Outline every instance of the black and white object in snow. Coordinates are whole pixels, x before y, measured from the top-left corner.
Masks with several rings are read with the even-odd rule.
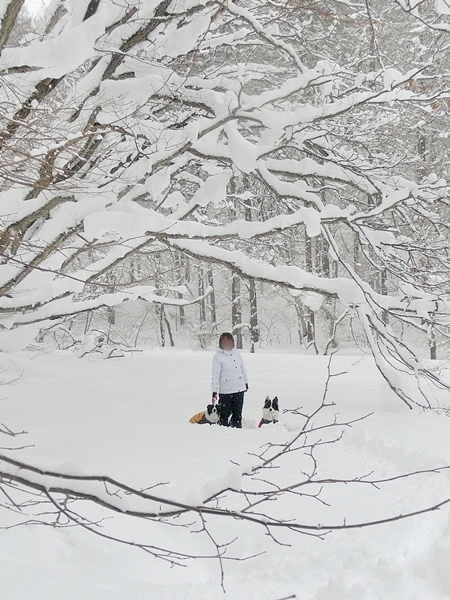
[[[263,413],[262,418],[257,426],[260,427],[264,424],[274,423],[278,422],[279,414],[279,403],[277,395],[272,399],[267,395],[265,401],[263,408]]]

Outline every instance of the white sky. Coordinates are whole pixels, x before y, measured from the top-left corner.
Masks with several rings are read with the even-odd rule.
[[[37,13],[41,11],[45,10],[45,8],[49,3],[50,0],[25,0],[25,5],[30,12],[33,13]]]

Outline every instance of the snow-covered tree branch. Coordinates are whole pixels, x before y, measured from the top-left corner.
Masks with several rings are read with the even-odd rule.
[[[307,292],[334,299],[358,316],[381,373],[405,401],[428,405],[431,400],[400,385],[395,372],[403,371],[419,382],[423,378],[436,382],[417,355],[399,336],[401,326],[448,335],[448,299],[445,270],[448,265],[446,173],[420,167],[421,156],[409,145],[395,145],[395,131],[402,120],[414,121],[415,114],[444,111],[450,91],[444,66],[439,72],[433,60],[445,51],[438,34],[428,31],[429,50],[408,64],[387,34],[374,41],[376,5],[372,5],[369,24],[365,2],[360,7],[368,38],[385,55],[381,65],[368,58],[353,65],[353,53],[338,46],[339,34],[357,40],[359,33],[350,23],[356,7],[333,1],[331,13],[290,2],[286,5],[245,2],[164,2],[52,2],[36,36],[15,34],[14,25],[23,8],[21,2],[4,2],[0,67],[3,81],[1,119],[2,174],[1,315],[4,336],[22,324],[36,324],[35,332],[46,321],[139,297],[176,306],[193,301],[180,298],[180,287],[168,285],[164,294],[146,281],[109,281],[110,274],[137,254],[175,249],[203,262],[224,265],[243,277],[285,286],[295,295]],[[266,248],[280,245],[280,235],[304,236],[308,247],[320,240],[327,261],[336,264],[335,276],[317,270],[303,251],[289,261],[278,252],[270,258],[251,244],[260,238]],[[391,7],[391,20],[406,19],[405,39],[414,44],[414,10],[399,2]],[[327,47],[318,59],[307,45],[318,35],[329,36]],[[250,202],[247,217],[227,215],[224,209],[232,196],[239,210]],[[288,22],[284,15],[289,5],[295,16]],[[335,23],[335,32],[327,33],[328,19]],[[246,199],[252,187],[256,192],[250,201]]]

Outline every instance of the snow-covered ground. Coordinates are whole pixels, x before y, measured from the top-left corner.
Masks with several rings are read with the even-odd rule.
[[[276,426],[256,428],[265,394],[278,395],[282,409],[300,407],[310,412],[321,402],[329,358],[286,354],[244,354],[251,382],[244,409],[244,429],[236,430],[189,424],[189,416],[204,408],[209,398],[210,352],[152,350],[105,361],[49,354],[2,356],[3,380],[20,376],[19,381],[1,388],[0,422],[15,430],[26,430],[28,434],[13,439],[1,435],[0,446],[29,445],[33,447],[2,452],[25,462],[66,473],[108,475],[136,487],[146,488],[162,482],[156,493],[188,503],[198,503],[240,477],[241,465],[252,465],[252,455],[268,442],[279,443],[292,438],[304,423],[301,417],[287,412]],[[240,556],[263,553],[250,560],[225,562],[225,596],[216,559],[193,559],[184,567],[173,567],[134,548],[103,539],[79,528],[62,529],[33,525],[0,530],[0,595],[3,600],[132,600],[214,600],[224,597],[234,600],[277,600],[292,596],[304,600],[434,600],[450,597],[450,504],[440,510],[393,523],[330,533],[324,540],[282,531],[277,538],[290,546],[276,544],[259,526],[228,519],[209,520],[211,530],[221,544],[239,536],[228,552]],[[390,390],[368,357],[334,356],[332,372],[347,372],[331,380],[328,398],[337,404],[328,410],[327,419],[339,412],[339,420],[354,419],[370,412],[375,413],[346,431],[341,442],[322,447],[318,453],[318,476],[340,478],[372,474],[378,478],[450,464],[450,420],[447,416],[409,410]],[[430,506],[450,497],[450,470],[384,484],[379,491],[370,485],[328,486],[323,493],[328,506],[309,498],[292,497],[283,505],[300,523],[347,524],[383,518]],[[120,517],[106,521],[103,528],[130,539],[203,555],[214,551],[206,536],[185,528]],[[302,459],[293,457],[282,477],[295,480]],[[0,508],[0,526],[11,524],[18,517]],[[86,514],[102,516],[94,509],[85,505]]]

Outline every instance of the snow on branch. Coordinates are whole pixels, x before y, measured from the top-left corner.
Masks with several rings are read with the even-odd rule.
[[[417,17],[431,24],[431,14],[397,1],[390,7],[382,36],[373,17],[370,28],[356,28],[352,3],[340,3],[331,14],[337,25],[332,31],[324,14],[308,6],[286,19],[283,6],[272,2],[264,12],[258,2],[189,2],[186,6],[168,1],[119,0],[113,4],[69,1],[55,4],[34,35],[11,23],[14,15],[20,20],[22,2],[2,3],[0,71],[4,85],[0,91],[0,146],[2,151],[0,201],[0,323],[3,335],[21,325],[51,320],[143,297],[158,304],[187,305],[174,288],[184,284],[174,258],[181,252],[205,264],[219,264],[244,277],[282,286],[294,293],[310,291],[342,304],[337,311],[358,319],[381,371],[391,382],[399,368],[418,380],[427,370],[399,334],[398,323],[432,337],[448,333],[448,288],[444,274],[450,266],[446,242],[448,202],[444,168],[430,158],[447,152],[437,132],[449,93],[448,78],[439,61],[443,51],[435,31],[410,60],[398,40],[396,23],[404,23],[404,39],[417,48]],[[140,274],[132,263],[163,252],[167,265],[169,295],[161,295],[153,285],[160,272]],[[319,60],[310,51],[318,36],[327,41]],[[360,48],[360,33],[371,50],[355,59],[354,48]],[[204,289],[191,294],[202,304]],[[288,259],[281,239],[292,249]],[[411,393],[399,392],[408,404]]]

